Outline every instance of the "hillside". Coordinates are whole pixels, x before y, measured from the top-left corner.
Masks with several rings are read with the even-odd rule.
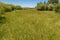
[[[5,23],[1,25],[0,26],[0,40],[60,40],[60,14],[56,13],[52,11],[39,11],[32,9],[34,10],[29,9],[31,10],[28,9],[26,10],[17,10],[10,12],[6,12],[5,15],[6,19],[6,23]]]

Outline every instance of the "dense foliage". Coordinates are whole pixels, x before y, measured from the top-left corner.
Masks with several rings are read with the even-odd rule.
[[[23,8],[20,6],[15,6],[11,4],[7,4],[0,2],[0,12],[1,12],[6,11],[4,12],[9,12],[13,10],[17,10],[15,9],[20,10]],[[2,11],[2,10],[3,10],[4,11]]]
[[[42,11],[47,10],[52,10],[53,6],[50,4],[45,4],[41,3],[43,4],[38,3],[36,9],[41,11],[42,9]]]
[[[14,10],[21,10],[23,8],[20,6],[15,6],[11,4],[7,4],[0,2],[0,22],[1,24],[2,20],[5,20],[5,16],[3,16],[5,12],[10,12]]]
[[[38,2],[37,6],[37,10],[44,10],[44,4],[39,4]]]
[[[60,12],[60,2],[59,4],[58,0],[48,0],[47,4],[46,2],[43,3],[39,2],[41,3],[37,3],[36,9],[42,11],[40,10],[45,11],[47,10],[50,11]]]
[[[56,4],[51,4],[45,3],[47,4],[42,3],[38,3],[36,7],[36,9],[42,11],[40,10],[44,11],[48,10],[46,11],[52,11],[59,12],[60,10],[60,3]]]
[[[60,4],[56,4],[54,8],[56,12],[60,12]]]
[[[56,3],[60,3],[59,2],[58,0],[48,0],[48,3],[54,3],[52,4]]]
[[[15,6],[15,9],[18,10],[22,9],[22,7],[20,6]]]

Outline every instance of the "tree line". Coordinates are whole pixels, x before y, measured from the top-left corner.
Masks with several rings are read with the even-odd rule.
[[[48,0],[48,2],[41,3],[43,2],[37,3],[36,9],[40,11],[47,11],[45,10],[50,11],[57,11],[55,12],[60,11],[60,4],[58,0]]]

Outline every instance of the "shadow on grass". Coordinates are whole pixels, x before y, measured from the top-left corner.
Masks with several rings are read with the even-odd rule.
[[[2,29],[3,27],[2,28],[3,24],[7,23],[6,22],[6,17],[5,16],[1,16],[0,19],[0,40],[2,39],[5,34],[5,30]]]
[[[0,32],[0,40],[4,37],[5,33],[3,30],[1,31]]]
[[[6,17],[0,17],[0,24],[2,24],[6,23]]]

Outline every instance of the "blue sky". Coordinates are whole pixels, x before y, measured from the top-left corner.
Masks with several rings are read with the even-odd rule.
[[[23,7],[35,7],[38,2],[42,2],[46,1],[47,2],[49,0],[0,0],[0,2],[3,2],[16,5],[21,5]]]

